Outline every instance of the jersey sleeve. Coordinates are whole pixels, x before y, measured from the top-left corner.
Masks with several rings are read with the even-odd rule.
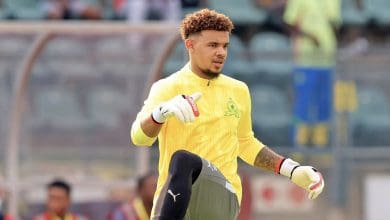
[[[300,4],[301,0],[288,0],[287,3],[285,11],[283,17],[283,19],[287,24],[294,25],[298,23],[300,14],[299,12]]]
[[[238,127],[238,132],[237,130],[239,145],[239,157],[244,160],[247,164],[253,165],[256,157],[258,153],[264,146],[258,139],[254,137],[254,134],[252,129],[251,110],[251,100],[248,87],[245,84],[245,89],[243,93],[243,97],[245,107],[241,113],[242,113]]]
[[[329,21],[337,27],[339,27],[341,24],[341,5],[340,1],[336,0],[327,0],[326,2],[325,0],[326,6],[326,10]]]
[[[155,141],[158,137],[148,137],[143,131],[140,124],[142,120],[150,116],[153,110],[160,104],[168,99],[169,94],[169,90],[164,82],[164,80],[160,80],[152,85],[151,89],[147,98],[144,102],[144,104],[141,110],[137,115],[135,121],[132,123],[130,135],[133,143],[138,146],[151,146]]]

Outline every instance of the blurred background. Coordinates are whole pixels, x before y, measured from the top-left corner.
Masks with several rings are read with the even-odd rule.
[[[244,185],[244,198],[241,219],[325,219],[388,220],[390,216],[387,200],[390,196],[390,86],[390,0],[333,0],[331,9],[315,6],[334,15],[330,22],[337,44],[332,62],[326,67],[333,71],[330,93],[332,113],[326,123],[329,132],[324,135],[322,144],[296,142],[296,135],[295,96],[297,57],[296,36],[286,28],[285,11],[295,0],[94,0],[1,0],[0,5],[0,192],[2,212],[12,214],[15,219],[28,219],[45,210],[46,185],[55,178],[60,177],[70,182],[73,188],[71,209],[95,220],[105,219],[113,209],[133,197],[136,177],[150,170],[156,170],[158,161],[158,148],[136,148],[129,142],[129,126],[142,105],[152,82],[179,70],[187,61],[187,55],[178,33],[180,19],[190,12],[206,7],[222,12],[233,20],[235,28],[230,38],[229,57],[223,71],[227,75],[246,81],[252,93],[252,116],[255,135],[264,143],[277,151],[302,163],[313,165],[321,170],[326,181],[326,189],[316,201],[307,200],[305,194],[284,178],[252,168],[241,161],[239,169]],[[298,15],[304,17],[307,10],[301,10]]]

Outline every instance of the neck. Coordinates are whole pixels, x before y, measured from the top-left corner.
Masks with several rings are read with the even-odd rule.
[[[66,212],[62,212],[58,213],[53,212],[52,215],[59,217],[61,219],[65,219],[67,213]]]
[[[190,64],[190,70],[194,73],[201,78],[211,80],[209,79],[213,79],[217,77],[219,75],[211,73],[210,74],[204,73],[201,69],[196,67],[196,65],[193,65],[191,62]]]

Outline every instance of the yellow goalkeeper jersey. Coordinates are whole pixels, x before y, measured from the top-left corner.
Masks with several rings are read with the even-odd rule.
[[[139,140],[133,135],[136,129],[140,129],[140,126],[135,126],[143,119],[150,116],[151,112],[161,103],[181,94],[190,95],[196,92],[202,92],[202,97],[196,102],[200,113],[193,123],[184,124],[174,117],[169,118],[163,125],[158,137],[159,143],[159,174],[155,202],[168,176],[168,170],[171,157],[176,150],[186,150],[195,154],[211,162],[216,166],[232,185],[236,193],[239,202],[241,202],[242,192],[241,182],[237,172],[237,158],[239,157],[249,164],[253,165],[256,156],[264,145],[255,138],[252,130],[251,113],[251,102],[249,90],[246,84],[242,82],[221,74],[217,78],[210,80],[201,78],[191,71],[188,64],[179,71],[169,76],[154,83],[146,100],[142,109],[137,116],[136,120],[133,124],[131,133],[133,144],[151,146],[155,139],[149,139],[146,144],[144,140]]]

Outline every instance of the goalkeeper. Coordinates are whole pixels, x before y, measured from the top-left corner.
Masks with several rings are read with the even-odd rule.
[[[254,137],[251,122],[251,102],[249,90],[246,84],[222,74],[222,68],[227,57],[229,38],[233,25],[231,21],[227,16],[208,9],[204,9],[188,15],[183,19],[180,29],[182,38],[189,54],[189,61],[183,68],[166,78],[158,81],[153,84],[148,97],[131,128],[131,138],[133,143],[138,146],[151,146],[158,136],[159,142],[159,175],[151,219],[166,220],[186,219],[219,220],[232,220],[237,217],[242,194],[241,182],[237,173],[237,162],[238,156],[249,164],[287,177],[293,182],[307,191],[309,198],[314,199],[320,194],[324,186],[324,182],[320,173],[311,166],[302,166],[298,163],[290,159],[277,154]]]

